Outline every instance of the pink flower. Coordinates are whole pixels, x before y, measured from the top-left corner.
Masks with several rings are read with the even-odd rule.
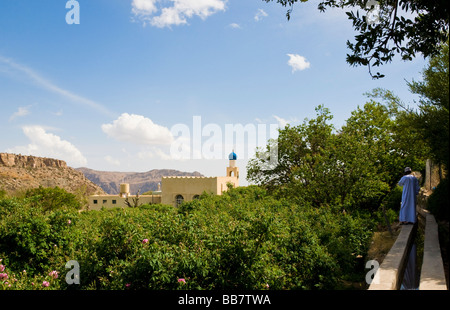
[[[0,271],[4,271],[5,270],[5,266],[4,265],[0,265]]]
[[[71,220],[69,218],[68,222],[69,226],[71,224]]]
[[[131,286],[131,283],[126,283],[126,285],[125,285],[127,288]]]
[[[8,274],[6,273],[0,273],[0,279],[4,279],[4,280],[8,279]]]
[[[54,278],[54,279],[58,278],[58,272],[55,270],[54,270],[50,272],[49,275],[50,276]]]
[[[186,284],[186,280],[183,278],[179,278],[178,280],[179,284],[180,282],[184,284]]]
[[[42,285],[43,287],[47,287],[51,284],[47,281],[43,281]]]
[[[142,242],[142,244],[145,244],[149,242],[149,240],[147,239],[143,239]]]

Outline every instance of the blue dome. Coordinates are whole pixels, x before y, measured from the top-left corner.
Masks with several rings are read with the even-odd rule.
[[[236,160],[237,158],[236,152],[235,154],[233,150],[233,152],[229,154],[229,160]]]

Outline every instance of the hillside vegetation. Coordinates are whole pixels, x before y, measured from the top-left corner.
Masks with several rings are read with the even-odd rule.
[[[20,198],[4,198],[0,200],[0,255],[3,277],[0,281],[0,287],[4,289],[183,289],[331,289],[340,288],[342,279],[363,278],[364,260],[375,222],[366,215],[353,215],[331,208],[316,208],[299,205],[292,201],[275,199],[265,190],[256,186],[233,189],[221,196],[204,195],[198,200],[183,204],[181,208],[159,205],[146,205],[136,208],[78,212],[80,205],[73,195],[57,189],[37,189]],[[64,279],[68,270],[64,265],[70,260],[76,260],[80,266],[80,284],[69,286]]]

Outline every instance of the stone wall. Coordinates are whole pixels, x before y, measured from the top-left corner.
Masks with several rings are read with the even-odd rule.
[[[425,180],[423,187],[427,190],[433,190],[440,182],[445,176],[445,173],[442,168],[441,165],[433,163],[429,158],[426,163],[426,167]]]

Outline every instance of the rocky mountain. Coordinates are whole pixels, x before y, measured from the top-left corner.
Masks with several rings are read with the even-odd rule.
[[[73,193],[85,189],[86,194],[104,194],[104,191],[97,185],[85,177],[83,173],[67,166],[67,162],[56,159],[21,155],[6,153],[0,153],[0,189],[12,194],[18,191],[34,188],[41,186],[46,187],[53,187],[57,186]]]
[[[184,172],[176,170],[164,169],[156,169],[146,172],[119,172],[99,171],[86,168],[77,168],[78,171],[81,172],[90,180],[101,187],[107,194],[119,194],[121,183],[128,183],[130,186],[130,193],[135,195],[139,189],[141,194],[150,191],[157,190],[159,184],[163,176],[204,176],[198,172]]]

